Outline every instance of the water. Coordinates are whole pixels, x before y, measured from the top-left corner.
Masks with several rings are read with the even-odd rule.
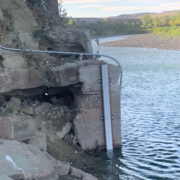
[[[180,180],[180,52],[176,51],[168,51],[152,49],[138,48],[122,48],[100,47],[100,53],[109,55],[117,59],[123,67],[122,100],[122,149],[116,149],[109,157],[106,161],[107,171],[107,176],[103,179],[110,179],[114,180],[118,179],[147,180]],[[98,47],[93,42],[94,53]]]

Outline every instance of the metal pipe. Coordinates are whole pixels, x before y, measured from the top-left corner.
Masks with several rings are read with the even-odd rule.
[[[100,56],[108,58],[116,62],[118,65],[121,71],[120,84],[120,96],[121,94],[122,78],[122,68],[119,62],[114,58],[110,56],[102,54],[98,54],[84,53],[68,52],[51,51],[38,50],[23,49],[23,51],[32,52],[47,53],[63,54],[79,55],[80,57],[80,61],[81,59],[81,58],[83,55],[90,56]],[[9,48],[1,46],[1,48],[5,50],[16,51],[22,51],[22,49]]]

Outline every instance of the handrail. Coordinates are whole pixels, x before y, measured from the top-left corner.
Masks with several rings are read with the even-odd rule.
[[[23,49],[23,51],[32,52],[47,53],[63,54],[79,55],[80,59],[81,62],[82,60],[83,55],[90,56],[100,56],[104,57],[109,58],[117,63],[121,71],[120,74],[121,72],[120,83],[120,95],[121,93],[122,77],[122,68],[119,62],[114,58],[110,56],[102,54],[98,54],[86,53],[81,53],[71,52],[67,52],[51,51],[37,50]],[[1,46],[1,48],[5,50],[16,51],[22,51],[22,49],[9,48]]]

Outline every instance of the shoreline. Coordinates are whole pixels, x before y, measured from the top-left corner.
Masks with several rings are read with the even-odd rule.
[[[109,37],[116,37],[116,36],[133,36],[133,35],[139,35],[143,33],[137,33],[135,34],[133,33],[133,34],[111,34],[111,35],[91,36],[91,40],[93,40],[93,39],[98,39],[98,38],[109,38]],[[145,33],[145,34],[148,34],[148,33]],[[144,33],[143,34],[144,34]]]
[[[178,39],[174,39],[173,37],[169,37],[165,38],[164,36],[156,35],[155,35],[151,33],[149,34],[139,34],[128,37],[125,39],[114,41],[102,43],[100,43],[100,46],[111,47],[121,47],[138,48],[147,48],[163,50],[173,50],[180,51],[180,38]]]

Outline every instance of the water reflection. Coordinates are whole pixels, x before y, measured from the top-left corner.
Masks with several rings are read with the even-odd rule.
[[[118,48],[100,47],[100,53],[112,56],[119,60],[123,69],[122,98],[122,134],[123,144],[122,149],[117,149],[111,154],[107,154],[106,167],[108,171],[108,175],[107,179],[117,180],[120,179],[124,180],[128,179],[159,180],[176,180],[180,179],[180,138],[179,134],[180,126],[180,113],[179,109],[180,103],[180,52],[176,51],[164,51],[152,49],[130,48]]]

